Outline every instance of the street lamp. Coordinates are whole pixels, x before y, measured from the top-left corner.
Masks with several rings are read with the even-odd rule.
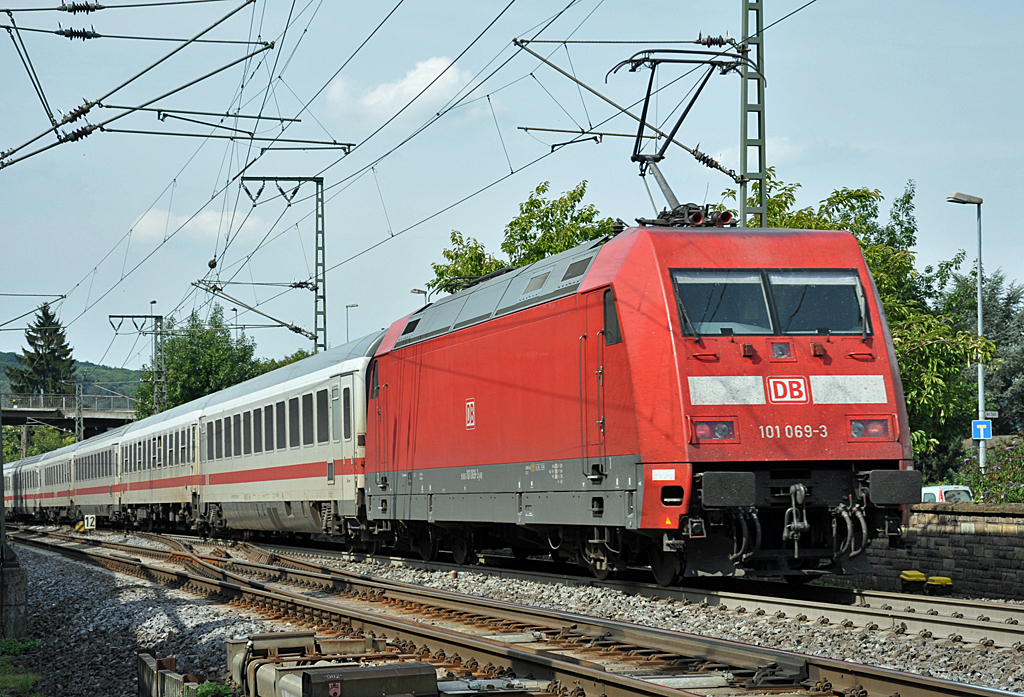
[[[349,340],[349,309],[351,308],[358,307],[358,304],[349,304],[345,306],[346,312],[346,342],[350,341]]]
[[[428,291],[418,288],[414,288],[409,292],[416,294],[423,295],[424,299],[424,305],[428,304],[427,303],[428,297]]]
[[[233,307],[229,309],[231,309],[234,313],[235,335],[235,339],[237,343],[238,337],[238,312],[237,308]]]
[[[977,234],[978,246],[977,269],[977,308],[978,336],[983,337],[982,266],[982,241],[981,212],[982,198],[953,191],[947,198],[948,202],[960,204],[973,204],[977,206]],[[978,367],[978,420],[985,420],[984,378],[984,366],[979,356]],[[986,439],[980,439],[979,446],[979,463],[980,469],[984,474],[986,463]]]

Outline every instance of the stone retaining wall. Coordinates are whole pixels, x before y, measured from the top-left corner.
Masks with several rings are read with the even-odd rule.
[[[899,590],[900,571],[914,569],[928,576],[944,576],[952,578],[954,593],[960,594],[1011,599],[1024,599],[1024,504],[1013,504],[931,503],[912,505],[908,527],[905,532],[906,549],[894,549],[874,543],[866,553],[876,572],[870,576],[856,576],[849,579],[858,586],[883,590]]]

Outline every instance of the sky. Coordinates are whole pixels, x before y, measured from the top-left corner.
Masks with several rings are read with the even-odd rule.
[[[20,351],[33,308],[53,298],[78,360],[137,369],[150,360],[149,340],[130,323],[112,324],[109,315],[208,316],[213,297],[192,284],[213,279],[236,299],[284,322],[313,330],[313,293],[275,285],[307,280],[314,272],[314,185],[243,185],[238,176],[324,177],[328,336],[330,346],[382,328],[423,304],[422,290],[455,229],[498,252],[504,227],[539,183],[548,181],[554,197],[586,180],[586,202],[612,218],[653,217],[654,208],[631,155],[633,138],[611,136],[550,148],[575,136],[536,129],[582,129],[635,135],[637,123],[511,43],[516,38],[534,39],[531,48],[618,104],[638,111],[650,73],[609,70],[635,52],[710,35],[741,36],[741,0],[646,2],[582,0],[568,4],[523,0],[491,2],[222,0],[108,9],[84,16],[55,11],[55,0],[6,0],[23,43],[0,35],[0,176],[0,351]],[[1012,208],[1021,188],[1011,176],[1024,153],[1020,116],[1024,106],[1010,34],[1024,23],[1020,4],[995,0],[970,5],[949,1],[765,0],[766,156],[782,181],[800,183],[798,206],[815,205],[836,188],[865,186],[882,190],[882,216],[911,179],[915,183],[919,265],[934,264],[965,250],[970,264],[977,250],[975,208],[945,202],[952,190],[983,197],[984,268],[1002,268],[1011,280],[1024,280],[1024,253]],[[738,170],[739,77],[714,74],[675,138]],[[661,167],[680,201],[719,203],[733,181],[673,145]],[[228,322],[246,326],[263,357],[279,357],[312,342],[244,308],[221,298]],[[63,132],[123,115],[85,138],[36,151],[57,141],[17,49],[23,46],[57,120],[89,99],[103,103]],[[689,65],[660,66],[650,122],[671,124],[699,77]],[[60,28],[91,29],[105,37],[84,41],[46,33]],[[203,43],[181,44],[212,26]],[[231,136],[239,138],[177,137],[166,133]],[[143,104],[174,112],[128,111]],[[354,143],[352,153],[322,143]],[[650,182],[658,209],[665,201]]]

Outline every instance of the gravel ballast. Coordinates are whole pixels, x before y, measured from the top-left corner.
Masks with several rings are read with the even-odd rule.
[[[45,676],[37,689],[41,694],[82,695],[135,695],[135,655],[139,648],[153,648],[159,657],[176,656],[178,673],[199,673],[222,682],[225,677],[225,639],[242,638],[257,632],[290,630],[285,623],[267,621],[191,595],[18,545],[16,552],[29,574],[30,635],[44,644],[26,657],[26,667]],[[1024,652],[898,634],[884,630],[869,631],[799,622],[630,595],[603,588],[511,580],[465,570],[454,573],[418,570],[375,563],[349,563],[320,558],[321,563],[393,580],[511,602],[622,621],[899,670],[959,682],[1024,692]]]
[[[199,674],[223,683],[225,676],[225,639],[244,638],[254,633],[287,629],[282,624],[251,619],[227,607],[127,575],[119,574],[18,544],[14,551],[28,575],[29,635],[41,641],[41,646],[22,657],[25,670],[43,675],[34,692],[65,697],[136,697],[136,655],[140,648],[154,648],[158,657],[177,657],[177,672]]]

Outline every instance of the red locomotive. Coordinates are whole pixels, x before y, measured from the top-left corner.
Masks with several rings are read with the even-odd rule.
[[[680,575],[735,574],[741,567],[786,576],[851,569],[869,539],[899,537],[899,505],[919,499],[921,475],[914,471],[902,388],[886,320],[857,242],[849,233],[794,230],[639,227],[488,280],[427,307],[391,325],[371,363],[365,492],[367,525],[408,539],[428,555],[440,537],[449,540],[457,559],[482,546],[509,546],[523,554],[544,550],[577,560],[601,578],[626,565],[649,563],[658,582],[670,584]]]

